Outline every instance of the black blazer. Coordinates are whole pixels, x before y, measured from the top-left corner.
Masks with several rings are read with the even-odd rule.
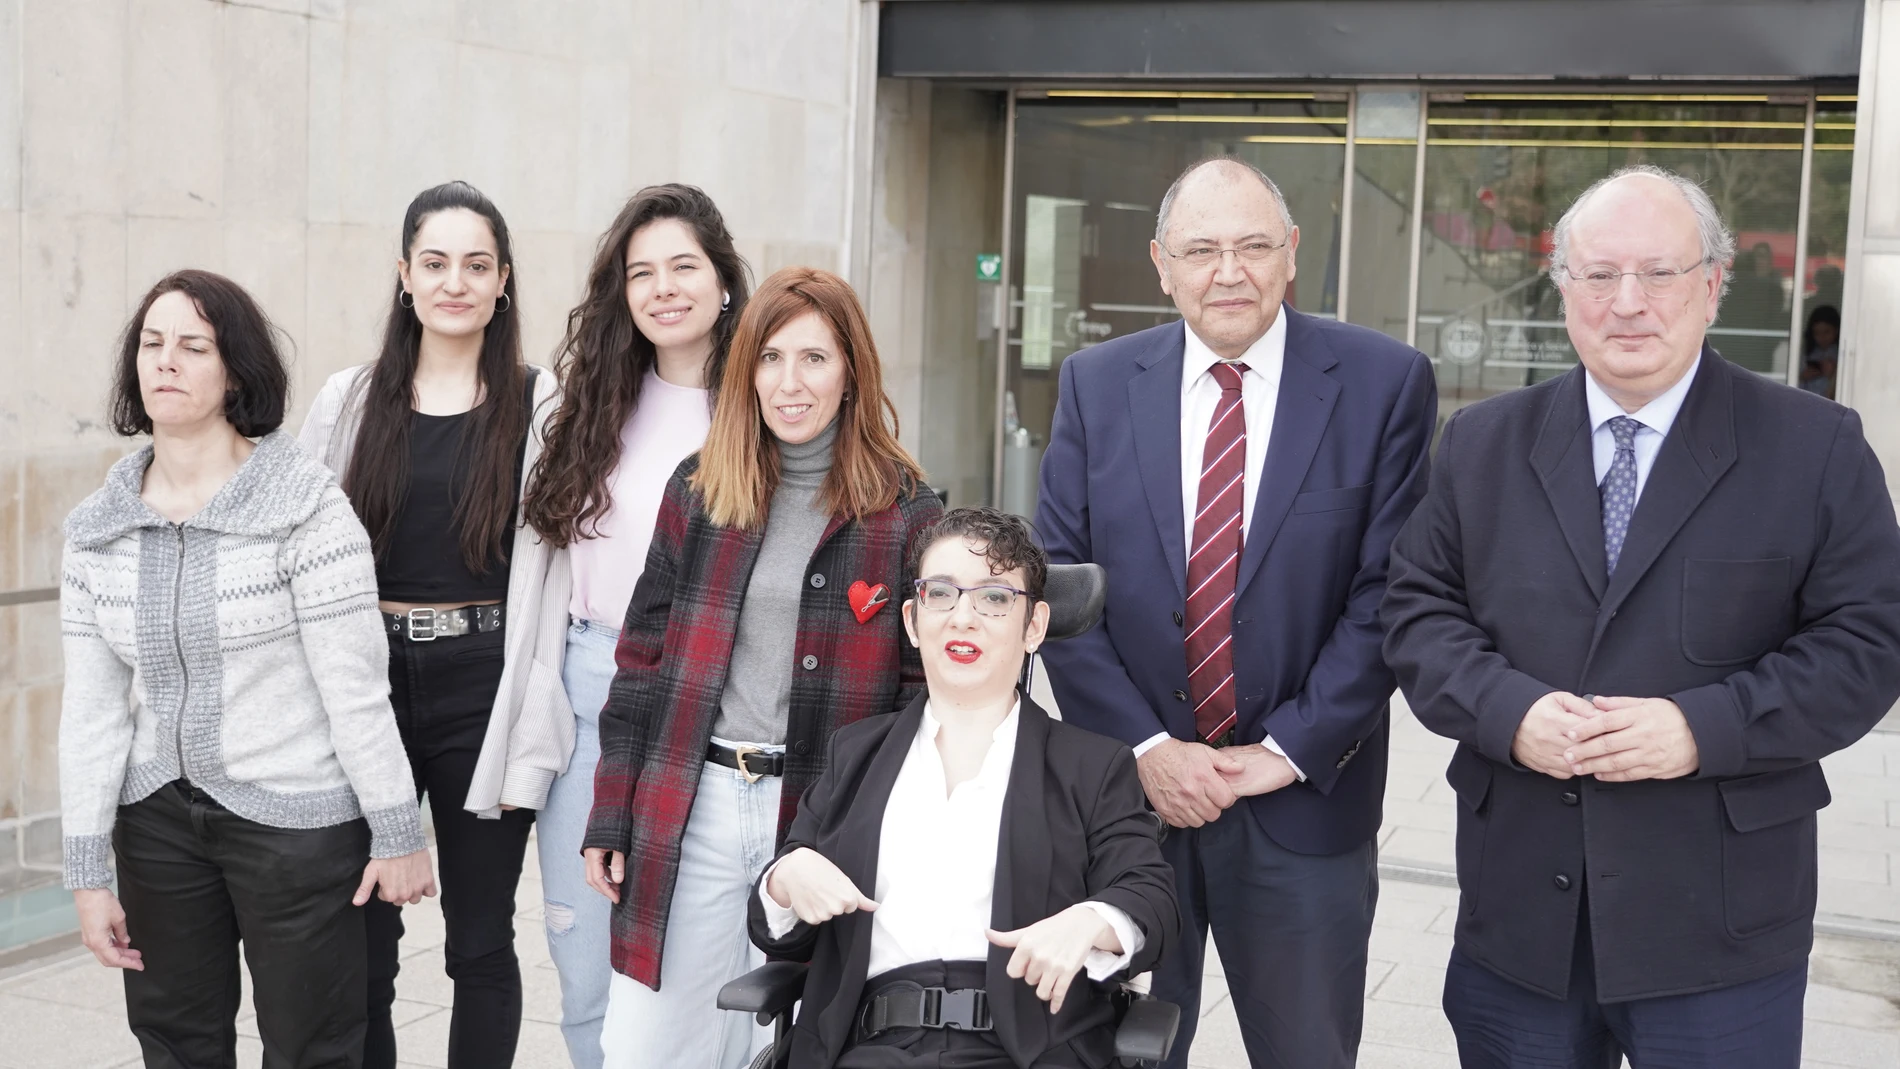
[[[1179,923],[1172,872],[1162,855],[1128,746],[1051,718],[1024,696],[1004,806],[991,927],[1002,932],[1026,926],[1088,899],[1123,909],[1144,933],[1144,945],[1128,967],[1131,974],[1150,970],[1177,936]],[[864,893],[874,896],[883,816],[892,789],[919,727],[926,698],[920,695],[905,711],[856,722],[834,733],[825,772],[804,795],[780,855],[809,846],[833,861]],[[873,916],[859,911],[815,927],[800,922],[782,941],[770,938],[756,888],[748,903],[752,942],[776,958],[812,962],[792,1040],[793,1069],[833,1066],[851,1035],[868,968]],[[1005,974],[1011,950],[991,947],[986,978],[997,1036],[1013,1060],[1025,1068],[1051,1048],[1069,1042],[1088,1064],[1108,1064],[1113,1048],[1112,989],[1079,974],[1060,1014],[1053,1017],[1028,985]]]
[[[1462,898],[1455,939],[1463,952],[1505,977],[1554,997],[1565,997],[1579,901],[1587,900],[1599,994],[1606,1002],[1719,988],[1795,966],[1808,957],[1816,892],[1816,811],[1831,799],[1818,759],[1861,738],[1900,697],[1900,533],[1884,478],[1854,411],[1737,368],[1705,346],[1695,379],[1648,475],[1613,579],[1607,576],[1582,370],[1463,409],[1445,427],[1427,496],[1395,543],[1390,588],[1383,606],[1387,657],[1421,723],[1460,742],[1446,776],[1460,798],[1456,849]],[[1525,712],[1545,692],[1668,697],[1682,707],[1699,747],[1700,770],[1683,779],[1617,784],[1547,778],[1514,763],[1510,745]]]

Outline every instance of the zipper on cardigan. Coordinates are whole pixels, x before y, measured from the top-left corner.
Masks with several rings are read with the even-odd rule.
[[[178,558],[175,574],[173,615],[174,619],[172,627],[175,651],[178,658],[182,682],[180,703],[175,720],[175,741],[181,778],[189,780],[183,743],[183,721],[188,708],[190,683],[188,665],[178,626],[182,603],[183,572],[186,550],[185,535],[182,523],[173,524],[178,544]]]

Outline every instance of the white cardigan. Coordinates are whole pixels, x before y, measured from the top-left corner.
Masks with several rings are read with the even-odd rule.
[[[554,778],[565,770],[574,746],[575,721],[562,681],[571,580],[568,553],[547,544],[523,519],[518,519],[510,557],[510,576],[506,600],[506,646],[502,678],[464,808],[484,818],[499,818],[502,805],[538,810],[544,807]],[[314,400],[298,437],[305,448],[343,478],[355,443],[369,364],[352,367],[331,376]],[[558,384],[545,367],[535,378],[532,414],[523,467],[523,488],[543,450],[547,421],[558,407]]]

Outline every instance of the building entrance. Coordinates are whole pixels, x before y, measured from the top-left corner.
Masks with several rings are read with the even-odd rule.
[[[1053,415],[1059,363],[1082,347],[1178,318],[1159,287],[1147,251],[1159,199],[1178,172],[1195,159],[1223,153],[1249,160],[1276,180],[1302,233],[1289,301],[1303,312],[1365,324],[1417,345],[1438,368],[1442,417],[1465,404],[1559,374],[1575,362],[1548,270],[1551,228],[1574,195],[1601,176],[1630,163],[1653,163],[1701,180],[1738,236],[1733,283],[1710,339],[1724,355],[1751,370],[1830,395],[1835,374],[1830,330],[1809,331],[1810,319],[1839,321],[1856,98],[1850,90],[1804,85],[1772,92],[1454,91],[1428,86],[1241,90],[1053,89],[1014,93],[1006,271],[1011,314],[999,394],[1002,447],[996,468],[1004,508],[1033,514],[1036,465]]]

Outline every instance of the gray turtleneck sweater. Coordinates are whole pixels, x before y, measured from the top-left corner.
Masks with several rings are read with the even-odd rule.
[[[730,742],[776,745],[785,742],[801,601],[810,562],[830,518],[820,499],[820,491],[832,464],[836,420],[812,440],[796,445],[780,442],[780,482],[770,502],[761,547],[747,586],[714,735]]]

